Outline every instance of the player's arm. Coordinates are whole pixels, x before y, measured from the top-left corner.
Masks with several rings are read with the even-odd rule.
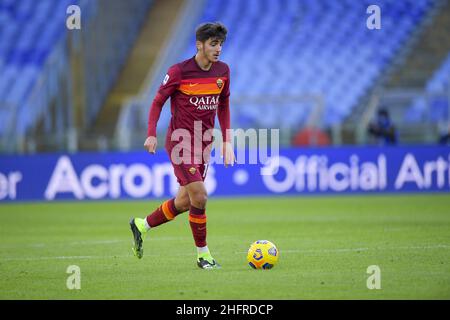
[[[227,167],[229,164],[233,166],[235,162],[235,157],[232,144],[230,133],[228,129],[230,129],[230,109],[229,105],[230,87],[230,76],[228,71],[227,78],[228,78],[223,89],[220,97],[220,101],[218,111],[218,118],[222,133],[223,141],[223,145],[221,153],[224,158],[225,167]]]
[[[179,86],[181,79],[181,73],[179,67],[175,65],[168,69],[168,71],[152,103],[149,114],[148,123],[147,137],[144,143],[144,146],[147,151],[151,153],[155,153],[157,144],[156,131],[157,123],[159,119],[164,104],[167,100],[175,91]]]

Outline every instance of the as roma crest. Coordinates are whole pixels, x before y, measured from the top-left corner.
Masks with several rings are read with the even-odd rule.
[[[189,167],[189,171],[193,176],[195,174],[196,170],[196,168],[195,167],[191,167],[190,169]]]
[[[216,83],[219,89],[221,89],[223,86],[223,80],[221,79],[217,79]]]

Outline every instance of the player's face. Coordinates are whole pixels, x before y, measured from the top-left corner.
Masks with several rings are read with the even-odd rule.
[[[216,39],[214,38],[210,38],[202,44],[202,52],[205,58],[206,58],[211,62],[217,62],[219,59],[223,44],[223,40]]]

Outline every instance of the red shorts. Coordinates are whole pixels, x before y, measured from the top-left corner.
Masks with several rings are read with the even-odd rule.
[[[177,165],[172,162],[172,167],[173,165],[175,175],[177,178],[178,183],[182,186],[184,186],[192,182],[200,181],[204,181],[206,177],[207,169],[208,164],[181,164]]]
[[[183,163],[179,164],[174,163],[172,156],[172,145],[166,141],[166,150],[169,156],[171,162],[174,169],[174,173],[177,179],[178,183],[182,186],[184,186],[190,183],[200,181],[204,181],[206,177],[207,170],[208,164],[203,161],[198,161],[204,163],[196,164],[194,163],[194,159],[191,159],[192,164],[187,164]],[[205,149],[202,149],[201,155],[205,154]]]

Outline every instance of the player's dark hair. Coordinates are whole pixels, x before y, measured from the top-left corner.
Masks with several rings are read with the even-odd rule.
[[[204,42],[211,38],[224,41],[226,40],[227,33],[227,29],[222,23],[218,22],[210,23],[212,22],[206,22],[208,23],[204,23],[197,27],[196,32],[196,40],[202,42]]]

